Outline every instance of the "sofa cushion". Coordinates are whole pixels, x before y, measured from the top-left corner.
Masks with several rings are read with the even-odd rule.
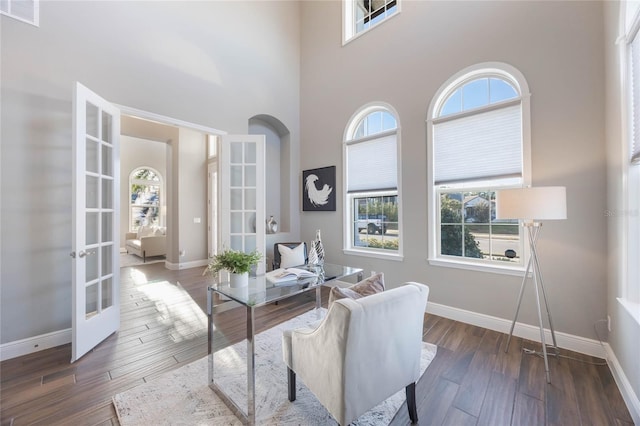
[[[334,301],[345,298],[357,299],[384,291],[385,288],[384,283],[384,273],[377,273],[347,288],[335,287],[332,288],[329,296],[328,307],[329,309]]]

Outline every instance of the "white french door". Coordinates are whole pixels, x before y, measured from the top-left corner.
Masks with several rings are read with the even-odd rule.
[[[120,316],[119,289],[119,192],[120,173],[119,154],[120,111],[111,104],[79,83],[75,84],[73,110],[73,166],[72,263],[72,362],[77,360],[119,328]]]
[[[223,135],[221,139],[220,154],[219,186],[220,206],[220,227],[218,249],[229,248],[247,253],[257,249],[263,256],[257,267],[256,274],[262,274],[266,272],[265,249],[265,229],[266,225],[265,210],[265,135]]]

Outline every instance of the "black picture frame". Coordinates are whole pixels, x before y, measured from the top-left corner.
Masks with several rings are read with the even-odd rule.
[[[302,172],[302,199],[303,211],[336,211],[336,166],[329,166],[327,167],[305,170]]]

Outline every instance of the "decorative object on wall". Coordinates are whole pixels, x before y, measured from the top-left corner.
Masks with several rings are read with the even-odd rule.
[[[306,170],[303,171],[303,180],[302,184],[303,188],[303,211],[336,211],[336,194],[335,190],[336,182],[336,166],[330,166],[322,168]]]
[[[277,231],[278,224],[277,222],[272,215],[271,215],[269,219],[267,220],[266,225],[266,233],[269,234],[275,234]]]
[[[536,243],[542,226],[541,220],[562,220],[567,218],[566,187],[530,187],[524,188],[500,190],[496,192],[497,219],[522,219],[522,225],[527,230],[530,250],[530,254],[520,289],[515,315],[512,323],[505,351],[508,351],[509,345],[518,316],[527,280],[531,270],[536,300],[542,350],[544,361],[547,383],[551,383],[548,362],[548,349],[546,344],[540,296],[541,291],[546,311],[553,344],[548,348],[553,349],[552,356],[558,356],[559,352],[542,276],[540,268]],[[527,353],[539,353],[535,351],[528,351]]]

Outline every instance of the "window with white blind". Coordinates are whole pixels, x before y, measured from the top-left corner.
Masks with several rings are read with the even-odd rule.
[[[8,16],[23,22],[31,24],[35,26],[39,26],[39,0],[0,0],[0,14]]]
[[[401,254],[401,239],[398,168],[399,150],[399,141],[397,119],[389,106],[376,104],[364,107],[352,117],[347,127],[344,144],[345,222],[345,253],[399,258]]]
[[[629,311],[636,320],[640,323],[640,264],[638,260],[640,256],[640,8],[632,9],[631,4],[627,4],[627,14],[632,15],[629,19],[625,46],[628,71],[626,85],[625,83],[627,104],[626,102],[628,128],[627,139],[624,143],[628,145],[628,162],[626,168],[626,206],[624,210],[624,222],[626,229],[625,233],[627,240],[626,245],[627,273],[625,291],[622,300]]]
[[[525,80],[518,71],[505,64],[481,64],[459,72],[442,86],[432,101],[428,120],[429,190],[429,258],[432,263],[448,266],[476,268],[494,268],[498,270],[521,269],[523,264],[523,238],[518,220],[496,220],[495,191],[503,188],[520,187],[528,183],[529,164],[528,123],[529,117],[528,91]]]
[[[397,14],[400,10],[400,0],[343,0],[343,44],[374,27],[380,23]]]

